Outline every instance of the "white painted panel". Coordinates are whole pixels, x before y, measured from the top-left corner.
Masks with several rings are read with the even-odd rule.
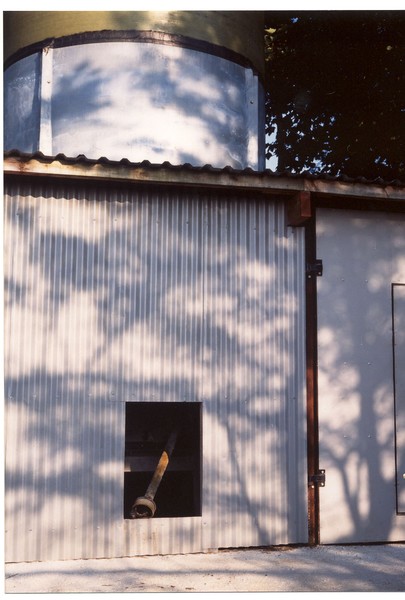
[[[320,445],[320,467],[326,469],[326,487],[320,490],[321,522],[321,542],[326,543],[403,540],[405,533],[405,518],[396,514],[395,479],[395,450],[391,287],[392,283],[405,281],[405,215],[326,209],[318,209],[317,214],[317,255],[324,263],[324,276],[318,279],[318,323],[319,345],[318,350]]]
[[[397,504],[398,512],[405,513],[405,282],[404,285],[393,285],[393,313],[394,335],[394,364],[395,394],[395,414],[396,436],[396,448]]]

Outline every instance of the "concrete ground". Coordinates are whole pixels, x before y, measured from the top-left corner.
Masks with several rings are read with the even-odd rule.
[[[130,592],[279,592],[405,592],[405,544],[374,545],[301,547],[280,547],[260,549],[232,550],[222,550],[216,553],[181,555],[135,557],[112,559],[76,560],[6,564],[5,569],[5,593],[49,593],[105,592],[109,593]]]

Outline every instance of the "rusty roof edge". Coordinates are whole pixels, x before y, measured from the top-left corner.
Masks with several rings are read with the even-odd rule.
[[[195,187],[229,188],[259,192],[265,194],[290,194],[300,191],[308,191],[314,194],[357,197],[368,197],[385,200],[405,200],[405,183],[398,180],[387,182],[381,179],[369,180],[360,177],[355,179],[343,176],[314,175],[309,173],[299,174],[281,173],[268,170],[256,171],[250,168],[239,170],[230,167],[218,168],[208,165],[199,167],[189,164],[173,165],[167,161],[159,164],[152,163],[147,160],[135,163],[125,159],[116,161],[103,157],[96,159],[90,159],[83,155],[68,157],[63,154],[52,156],[46,156],[42,152],[24,153],[17,150],[11,150],[4,153],[4,173],[37,176],[51,176],[56,177],[118,181],[122,182]]]

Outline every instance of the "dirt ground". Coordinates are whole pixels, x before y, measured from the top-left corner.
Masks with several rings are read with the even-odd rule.
[[[294,547],[224,550],[215,553],[201,554],[136,557],[113,559],[79,560],[27,563],[14,563],[5,565],[5,592],[21,594],[32,593],[66,593],[175,592],[199,593],[210,592],[405,592],[405,544],[394,544],[341,546]]]

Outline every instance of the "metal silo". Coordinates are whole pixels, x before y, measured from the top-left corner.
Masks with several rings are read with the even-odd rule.
[[[40,12],[5,13],[5,55],[7,67],[5,75],[5,148],[31,152],[38,150],[47,155],[62,153],[69,157],[83,154],[91,158],[105,157],[115,160],[126,158],[132,161],[170,162],[180,164],[264,168],[264,106],[262,82],[263,58],[263,16],[261,12],[207,12],[201,11],[169,12]]]

